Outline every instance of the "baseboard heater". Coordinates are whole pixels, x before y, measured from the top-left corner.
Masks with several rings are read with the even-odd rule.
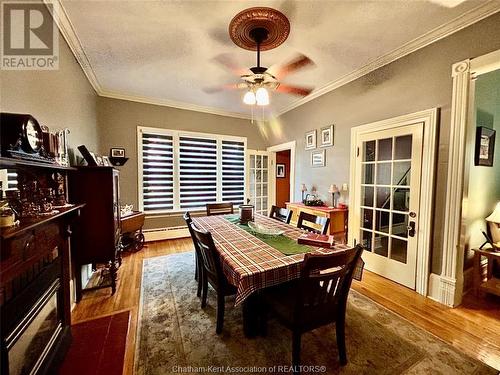
[[[145,237],[145,241],[148,242],[164,240],[181,238],[185,238],[190,236],[187,226],[176,226],[174,227],[159,228],[149,229],[144,229],[143,233]]]

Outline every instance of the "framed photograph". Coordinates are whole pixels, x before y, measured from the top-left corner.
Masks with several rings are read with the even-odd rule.
[[[334,140],[334,125],[329,125],[331,126],[324,127],[320,129],[320,147],[326,147],[333,146]]]
[[[316,130],[313,130],[306,133],[305,134],[305,150],[309,150],[317,148],[316,147]]]
[[[492,129],[485,127],[479,126],[476,130],[475,155],[475,166],[493,166],[494,155],[495,139],[496,131]]]
[[[102,156],[103,165],[106,166],[112,166],[112,165],[108,156]]]
[[[111,148],[110,151],[110,156],[112,157],[116,157],[120,158],[121,157],[125,157],[125,149],[123,148]]]
[[[286,177],[285,173],[285,164],[276,164],[276,177],[279,178],[284,178]]]
[[[97,161],[94,153],[89,151],[86,147],[85,145],[81,145],[77,147],[80,152],[87,163],[88,166],[98,166]]]
[[[326,155],[326,151],[324,150],[320,150],[316,151],[313,151],[311,154],[311,166],[314,167],[323,167],[326,165],[326,161],[325,159]]]

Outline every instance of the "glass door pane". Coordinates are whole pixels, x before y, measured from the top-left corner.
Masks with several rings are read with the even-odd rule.
[[[361,220],[360,225],[362,244],[369,251],[383,257],[406,263],[408,246],[408,216],[410,204],[410,186],[411,164],[412,135],[399,136],[366,141],[362,143],[361,180]]]

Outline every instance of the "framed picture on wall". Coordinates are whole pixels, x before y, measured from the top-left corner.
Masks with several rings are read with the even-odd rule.
[[[110,156],[113,157],[117,157],[121,158],[125,157],[125,148],[111,148],[110,151]]]
[[[494,154],[495,142],[496,130],[485,127],[479,126],[476,130],[475,155],[475,166],[493,166]]]
[[[314,167],[324,167],[326,164],[325,156],[326,154],[325,150],[320,150],[316,151],[313,151],[311,154],[311,166]]]
[[[329,125],[331,126],[324,127],[320,129],[320,147],[326,147],[333,146],[334,138],[334,125]]]
[[[305,150],[309,150],[317,148],[316,147],[316,130],[313,130],[306,133],[305,134]]]
[[[276,164],[276,177],[279,178],[285,178],[286,176],[285,168],[285,164]]]

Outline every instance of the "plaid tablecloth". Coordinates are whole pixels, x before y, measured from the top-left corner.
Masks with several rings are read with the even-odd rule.
[[[240,304],[250,295],[257,290],[289,281],[299,277],[301,265],[305,254],[299,254],[287,256],[246,231],[231,223],[222,216],[206,216],[193,218],[196,225],[206,231],[211,232],[216,247],[220,254],[223,270],[230,283],[237,286],[236,305]],[[295,240],[304,232],[299,229],[261,215],[256,215],[256,222],[272,227],[278,228],[285,231],[284,235]],[[325,249],[310,246],[312,252],[325,254],[334,251],[345,250],[351,247],[340,243],[332,249]],[[356,278],[360,280],[364,262],[357,266],[355,273]]]

